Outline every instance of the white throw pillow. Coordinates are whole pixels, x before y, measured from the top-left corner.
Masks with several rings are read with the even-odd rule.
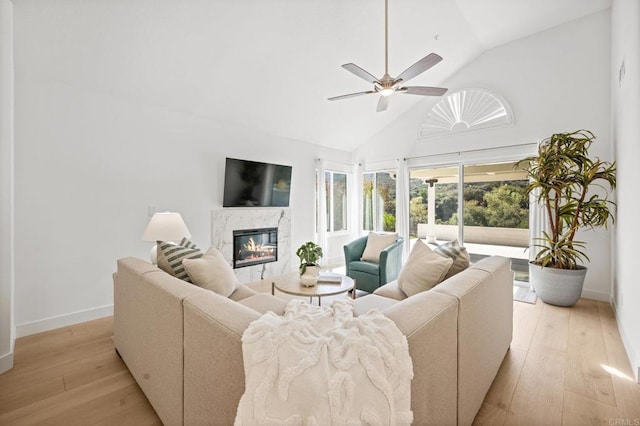
[[[397,233],[388,234],[384,234],[370,233],[368,236],[366,246],[361,258],[362,261],[367,261],[375,263],[379,263],[380,252],[392,244],[396,241],[398,237]]]
[[[442,281],[453,263],[452,258],[444,257],[434,252],[418,238],[409,256],[398,277],[398,286],[407,296],[411,296],[421,292],[429,290]]]
[[[186,271],[194,284],[214,292],[225,297],[231,295],[240,285],[240,284],[233,270],[224,258],[221,252],[212,246],[200,259],[186,259],[182,262]]]

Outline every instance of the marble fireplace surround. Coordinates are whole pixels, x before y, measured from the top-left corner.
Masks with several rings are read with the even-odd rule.
[[[212,210],[212,225],[211,244],[219,250],[230,265],[233,265],[233,231],[237,230],[276,227],[278,228],[278,261],[270,263],[239,268],[234,270],[240,282],[245,283],[263,278],[285,274],[294,271],[292,263],[291,232],[291,219],[290,208],[221,208]]]

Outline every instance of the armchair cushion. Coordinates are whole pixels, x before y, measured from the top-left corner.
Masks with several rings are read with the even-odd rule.
[[[350,263],[349,267],[351,271],[355,271],[362,272],[377,276],[379,273],[379,265],[375,263],[363,261],[354,261]]]
[[[382,250],[394,243],[398,237],[397,233],[388,234],[384,234],[370,233],[368,236],[366,245],[363,253],[361,259],[363,261],[367,261],[375,263],[379,263],[380,254]]]

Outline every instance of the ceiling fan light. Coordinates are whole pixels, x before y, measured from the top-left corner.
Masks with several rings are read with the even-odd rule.
[[[380,94],[383,96],[388,96],[394,93],[394,89],[389,88],[385,88],[385,89],[380,90]]]

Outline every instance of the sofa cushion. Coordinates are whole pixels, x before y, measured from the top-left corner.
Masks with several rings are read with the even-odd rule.
[[[434,252],[418,238],[409,256],[398,277],[398,286],[409,297],[413,295],[430,289],[442,281],[453,262],[452,258],[444,257]]]
[[[157,241],[157,261],[158,267],[169,274],[188,282],[192,282],[184,267],[182,262],[186,259],[194,259],[202,257],[203,254],[200,250],[186,247],[169,242],[161,241]]]
[[[397,300],[403,300],[407,298],[407,295],[399,288],[397,279],[380,287],[374,291],[374,294],[377,295]]]
[[[398,303],[398,301],[390,298],[380,296],[373,294],[357,298],[353,301],[354,315],[357,316],[364,315],[372,309],[376,309],[381,311],[388,307]]]
[[[396,241],[398,237],[398,233],[386,234],[370,233],[368,236],[366,245],[363,253],[361,257],[361,261],[367,261],[375,263],[379,263],[380,252],[392,244]]]
[[[231,267],[224,258],[221,252],[212,246],[202,258],[192,259],[185,259],[182,261],[184,268],[194,284],[212,291],[225,297],[228,297],[241,285]]]
[[[250,288],[245,285],[240,285],[228,298],[234,301],[239,301],[248,297],[258,294],[257,292]]]
[[[443,256],[451,258],[454,262],[444,278],[447,279],[469,267],[470,259],[466,248],[460,246],[457,240],[452,240],[454,241],[444,243],[435,248],[433,251]]]
[[[349,269],[352,271],[358,271],[378,276],[379,271],[379,265],[371,262],[359,261],[354,261],[349,263]]]
[[[252,309],[262,314],[264,314],[270,311],[278,315],[283,315],[286,306],[288,302],[271,295],[263,293],[259,293],[240,300],[239,303]]]

